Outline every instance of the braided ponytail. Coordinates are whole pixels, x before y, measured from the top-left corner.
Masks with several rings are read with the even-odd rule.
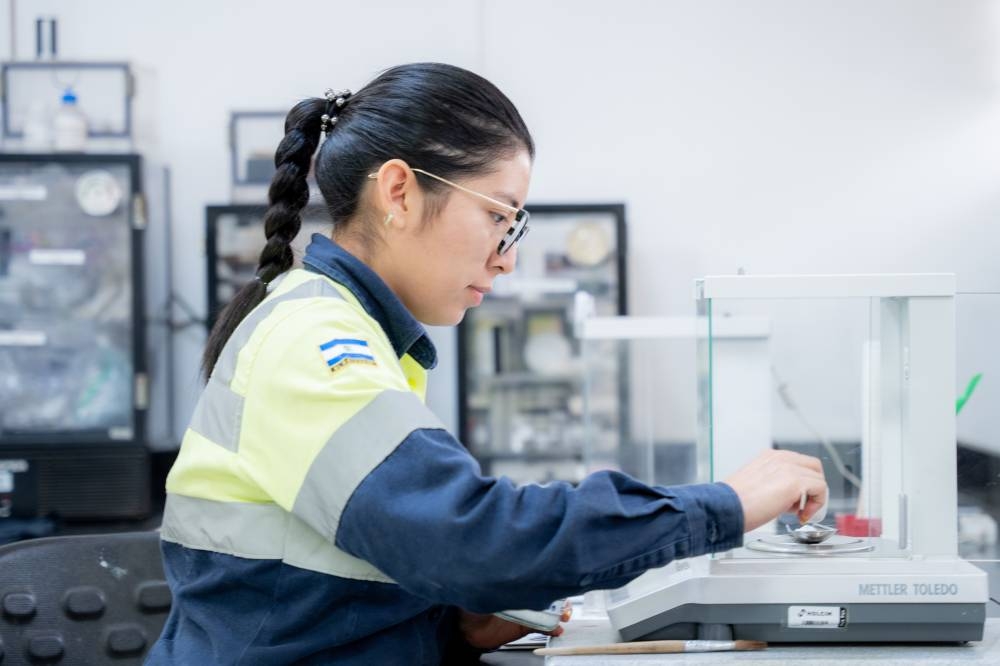
[[[294,259],[291,244],[301,227],[301,212],[309,200],[308,175],[312,159],[320,140],[322,117],[326,111],[327,101],[312,97],[297,104],[286,117],[285,134],[276,151],[275,160],[276,171],[269,189],[269,207],[264,216],[265,245],[260,256],[255,278],[241,289],[219,315],[207,341],[202,360],[202,370],[205,377],[209,377],[225,344],[239,324],[266,296],[268,283],[292,267]]]

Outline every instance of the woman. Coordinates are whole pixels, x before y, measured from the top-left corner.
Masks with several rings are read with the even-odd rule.
[[[174,607],[148,663],[207,664],[421,664],[458,663],[528,631],[489,614],[506,608],[544,608],[556,599],[594,589],[616,587],[671,560],[740,546],[742,534],[796,505],[803,491],[811,498],[803,517],[820,506],[827,492],[818,460],[786,452],[768,452],[725,482],[672,488],[649,487],[619,472],[598,472],[580,483],[516,486],[508,480],[482,476],[476,462],[423,404],[427,370],[436,364],[436,352],[421,324],[454,325],[489,292],[496,276],[512,271],[529,216],[524,209],[534,150],[531,136],[513,104],[487,80],[457,67],[416,63],[388,70],[356,94],[334,93],[299,103],[288,115],[265,219],[266,242],[256,275],[219,317],[204,354],[207,383],[170,475],[162,535],[165,568],[174,594]],[[306,179],[316,147],[315,176],[334,222],[332,238],[314,235],[300,269],[292,270],[291,244],[309,195]]]

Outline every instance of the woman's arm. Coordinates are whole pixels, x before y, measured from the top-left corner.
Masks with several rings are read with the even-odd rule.
[[[411,592],[428,599],[483,613],[509,608],[543,608],[556,599],[592,589],[618,587],[650,568],[662,566],[674,559],[730,549],[742,544],[743,510],[735,492],[724,484],[706,484],[669,488],[649,486],[616,471],[592,474],[576,487],[562,482],[516,486],[506,478],[482,477],[478,464],[458,441],[443,429],[416,429],[360,483],[343,509],[336,536],[336,546],[371,563]]]

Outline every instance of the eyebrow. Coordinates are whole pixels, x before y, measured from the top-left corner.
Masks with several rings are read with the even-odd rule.
[[[519,204],[514,196],[508,193],[502,192],[495,192],[491,194],[491,197],[501,201],[507,201],[514,208],[521,209]]]

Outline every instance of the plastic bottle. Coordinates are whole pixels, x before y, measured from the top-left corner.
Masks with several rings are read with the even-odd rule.
[[[52,124],[50,120],[50,112],[40,100],[35,100],[29,107],[25,117],[23,133],[24,137],[24,148],[33,151],[48,151],[52,149]]]
[[[67,88],[63,94],[61,104],[55,115],[53,124],[54,144],[54,149],[58,151],[69,151],[80,152],[85,149],[88,135],[87,119],[77,105],[77,98],[71,87]]]

